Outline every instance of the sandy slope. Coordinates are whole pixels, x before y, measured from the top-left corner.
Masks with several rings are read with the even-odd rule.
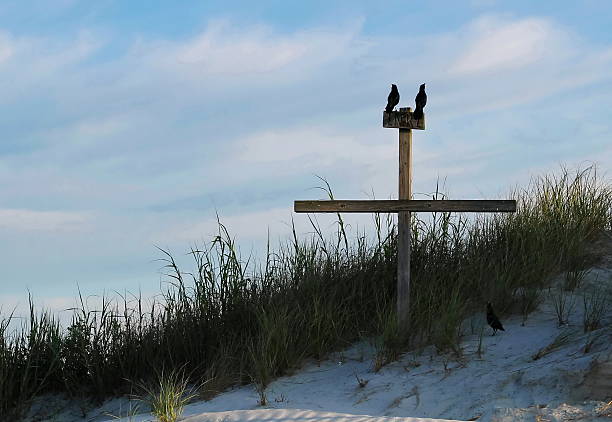
[[[596,416],[606,412],[603,400],[612,396],[610,386],[612,358],[612,297],[609,301],[603,328],[587,334],[582,332],[583,292],[605,286],[612,292],[612,258],[608,257],[590,271],[583,287],[573,295],[575,305],[568,325],[559,328],[550,296],[523,324],[520,316],[502,320],[507,330],[492,337],[489,327],[484,327],[483,354],[477,353],[480,329],[485,323],[483,313],[466,322],[462,358],[437,354],[433,348],[407,353],[399,360],[374,373],[371,368],[375,349],[368,343],[357,344],[321,363],[309,362],[296,374],[278,379],[269,386],[266,392],[269,404],[266,408],[258,406],[258,395],[252,386],[241,387],[224,393],[207,402],[193,403],[185,408],[184,419],[191,422],[218,421],[290,421],[294,422],[347,421],[418,421],[410,418],[433,418],[488,421],[533,421],[537,417],[542,421],[569,420],[604,420]],[[66,412],[57,415],[56,421],[116,420],[102,415],[103,409],[115,415],[125,415],[125,401],[113,400],[102,408],[89,412],[87,418],[69,417]],[[535,361],[532,356],[552,343],[560,335],[566,336],[566,342]],[[153,419],[149,413],[120,420],[140,422]],[[368,382],[363,388],[358,385],[357,377]],[[592,343],[590,348],[585,354],[586,343]]]
[[[376,417],[361,415],[356,415],[308,410],[292,409],[258,409],[256,410],[246,410],[222,412],[206,413],[184,419],[185,422],[271,422],[275,421],[308,422],[316,421],[321,422],[435,422],[452,421],[444,419],[414,418],[392,417]]]

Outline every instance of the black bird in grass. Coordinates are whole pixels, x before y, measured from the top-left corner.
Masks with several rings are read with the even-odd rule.
[[[425,84],[421,84],[419,91],[415,99],[416,107],[413,116],[415,119],[419,120],[423,118],[423,110],[426,105],[427,101],[427,95],[425,91]]]
[[[400,95],[396,85],[392,84],[391,88],[391,92],[389,93],[387,107],[386,105],[385,111],[388,113],[392,111],[393,111],[394,107],[399,103],[400,99]]]
[[[497,330],[505,331],[505,330],[502,325],[498,318],[495,314],[493,310],[490,302],[488,302],[487,305],[487,323],[492,327],[494,332],[493,335],[495,335]]]

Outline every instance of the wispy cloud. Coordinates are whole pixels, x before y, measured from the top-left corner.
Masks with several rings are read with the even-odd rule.
[[[204,33],[187,42],[169,46],[170,49],[175,49],[174,53],[169,54],[168,59],[174,58],[179,65],[196,65],[203,74],[241,75],[274,71],[303,60],[317,48],[316,44],[321,42],[314,37],[309,39],[302,34],[294,34],[286,38],[279,38],[270,32],[268,28],[262,27],[249,29],[247,33],[236,33],[235,29],[229,21],[211,23]]]
[[[470,24],[464,32],[461,40],[465,42],[466,48],[451,66],[448,72],[452,75],[462,75],[500,72],[507,73],[547,59],[564,60],[563,50],[568,48],[570,39],[567,34],[557,29],[548,19],[538,18],[530,18],[509,21],[503,20],[498,17],[483,17]]]
[[[252,165],[257,164],[272,165],[276,163],[281,164],[286,172],[310,172],[340,164],[349,162],[358,166],[386,159],[393,155],[395,147],[387,143],[365,143],[362,134],[341,135],[337,133],[326,133],[325,129],[310,127],[261,132],[255,135],[236,142],[236,158],[239,162]]]
[[[21,231],[71,232],[79,231],[85,228],[90,219],[88,215],[80,213],[76,213],[56,211],[39,211],[20,209],[0,209],[0,229],[5,229]]]
[[[0,65],[8,60],[12,56],[13,52],[13,47],[11,37],[6,33],[0,31]]]

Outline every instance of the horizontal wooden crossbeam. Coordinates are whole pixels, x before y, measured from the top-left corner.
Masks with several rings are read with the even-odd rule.
[[[297,213],[334,213],[338,212],[351,213],[367,212],[374,213],[417,212],[516,212],[516,200],[296,200],[294,203],[294,211]]]
[[[398,111],[394,111],[390,112],[383,111],[383,128],[395,128],[412,129],[425,130],[425,116],[418,120],[413,118],[413,114],[411,111],[402,110]]]

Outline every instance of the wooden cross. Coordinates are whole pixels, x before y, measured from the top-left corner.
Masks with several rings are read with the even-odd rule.
[[[398,325],[404,336],[408,333],[409,316],[411,239],[410,228],[411,212],[516,212],[516,200],[412,200],[412,129],[425,130],[425,116],[418,120],[414,119],[410,108],[401,108],[400,111],[383,112],[383,128],[399,128],[399,200],[298,200],[294,202],[294,212],[299,213],[309,213],[313,212],[326,213],[348,212],[353,213],[365,212],[374,213],[398,213],[397,276],[397,311]]]

